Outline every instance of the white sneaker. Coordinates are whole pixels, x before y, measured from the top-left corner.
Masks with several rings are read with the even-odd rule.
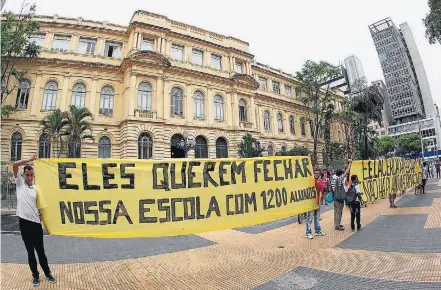
[[[313,235],[310,233],[306,235],[307,239],[313,239]]]
[[[318,232],[320,233],[315,233],[315,236],[324,236],[327,234],[323,232]]]

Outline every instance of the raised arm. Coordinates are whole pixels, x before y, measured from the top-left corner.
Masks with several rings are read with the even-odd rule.
[[[25,164],[33,161],[38,158],[37,157],[37,155],[35,153],[31,158],[27,159],[23,159],[15,162],[13,164],[13,171],[14,177],[17,177],[18,171],[20,166],[25,165]]]
[[[344,178],[350,173],[351,163],[352,165],[352,160],[350,159],[348,159],[348,166],[345,171],[343,175],[343,179]]]

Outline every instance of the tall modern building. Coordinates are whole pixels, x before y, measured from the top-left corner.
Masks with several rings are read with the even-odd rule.
[[[365,78],[365,76],[362,65],[360,61],[355,55],[345,58],[344,63],[347,72],[348,78],[349,88],[350,86],[351,91],[354,91],[354,86],[357,81],[361,79]]]
[[[387,90],[387,97],[385,101],[386,114],[391,125],[388,129],[388,134],[395,137],[414,132],[419,132],[426,141],[429,150],[434,150],[439,142],[440,126],[438,119],[436,115],[434,103],[432,98],[428,81],[420,55],[411,31],[407,23],[400,24],[398,28],[389,17],[370,25],[369,27],[379,58],[385,79]]]

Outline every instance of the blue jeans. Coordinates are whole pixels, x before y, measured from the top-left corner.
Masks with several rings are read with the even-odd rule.
[[[313,216],[314,218],[314,223],[315,233],[319,233],[321,232],[320,221],[320,208],[318,209],[307,213],[306,226],[306,234],[311,234],[312,232],[311,228]]]

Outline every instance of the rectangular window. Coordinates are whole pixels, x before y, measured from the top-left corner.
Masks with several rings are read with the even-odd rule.
[[[93,55],[95,54],[95,52],[97,41],[96,39],[92,39],[80,38],[79,41],[77,51],[79,53]]]
[[[141,43],[141,50],[146,51],[154,51],[154,41],[150,39],[143,39]]]
[[[285,95],[288,97],[292,97],[292,90],[291,86],[287,85],[285,85]]]
[[[243,72],[243,67],[242,63],[238,62],[236,62],[235,67],[236,74],[237,73],[242,74]]]
[[[184,46],[176,45],[172,45],[172,57],[177,60],[183,61],[184,59]]]
[[[212,59],[212,66],[214,69],[221,70],[221,62],[222,58],[221,56],[212,54],[211,61]]]
[[[114,42],[106,41],[105,48],[105,56],[113,58],[121,58],[122,54],[122,45],[123,44]]]
[[[273,81],[273,92],[277,94],[280,94],[280,83]]]
[[[203,51],[193,49],[192,52],[192,63],[199,65],[203,65]]]
[[[52,51],[63,52],[67,52],[69,49],[70,41],[71,37],[69,36],[63,36],[55,35],[52,44]]]
[[[45,39],[46,34],[33,34],[29,36],[29,42],[34,43],[39,46],[42,47],[43,47]]]
[[[259,82],[260,88],[261,90],[265,90],[269,89],[267,87],[267,79],[263,77],[259,77]]]

